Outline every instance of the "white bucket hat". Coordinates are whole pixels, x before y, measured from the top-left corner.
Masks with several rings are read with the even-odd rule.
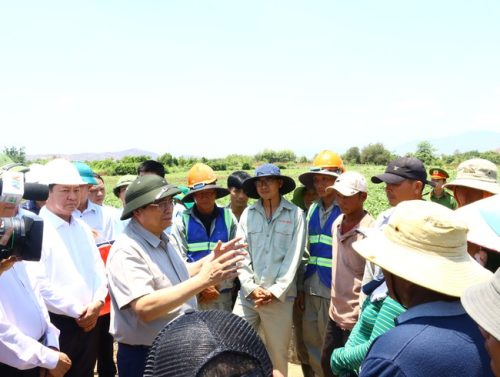
[[[363,175],[357,172],[352,171],[348,171],[341,174],[336,180],[334,184],[326,189],[329,192],[333,190],[337,191],[344,196],[352,196],[360,192],[367,192],[367,184],[366,180]]]
[[[396,206],[388,224],[380,231],[371,231],[365,239],[353,243],[353,247],[361,256],[388,271],[406,280],[431,290],[455,297],[460,297],[464,290],[468,287],[479,282],[485,281],[493,274],[481,266],[467,254],[467,227],[462,221],[458,220],[456,214],[451,210],[439,204],[420,200],[403,201]]]
[[[497,166],[492,162],[484,159],[477,158],[473,159],[467,160],[458,165],[456,179],[451,182],[444,185],[444,187],[451,189],[455,186],[462,186],[480,190],[496,194],[500,194],[500,186],[497,180]]]
[[[460,219],[465,222],[469,230],[467,237],[468,241],[483,247],[500,252],[500,195],[495,195],[459,208],[454,212]]]
[[[44,178],[42,183],[49,185],[51,184],[70,185],[84,185],[86,184],[81,177],[76,167],[72,163],[67,160],[61,158],[57,158],[48,162],[45,166]]]
[[[496,272],[492,279],[486,282],[472,286],[466,289],[461,299],[462,304],[467,312],[481,327],[498,340],[500,339],[500,267]]]

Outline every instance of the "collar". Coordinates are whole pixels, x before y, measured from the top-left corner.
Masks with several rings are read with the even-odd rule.
[[[204,218],[212,220],[216,218],[217,217],[219,212],[219,208],[216,203],[215,205],[214,203],[214,208],[212,212],[209,214],[201,214],[197,208],[196,204],[192,207],[191,212],[195,217],[196,217],[200,219]]]
[[[40,216],[49,221],[56,229],[64,225],[69,225],[73,224],[76,220],[73,213],[71,215],[69,223],[51,211],[45,206],[43,206],[40,211]]]
[[[165,245],[170,241],[167,236],[163,231],[159,238],[145,228],[138,222],[132,217],[128,226],[130,226],[132,230],[136,233],[141,237],[154,248],[158,248],[162,241]]]
[[[320,211],[324,211],[326,213],[331,212],[336,205],[337,205],[335,199],[330,206],[326,207],[325,207],[323,202],[322,199],[318,199],[317,202],[318,206],[320,210]]]
[[[84,214],[85,213],[91,212],[96,213],[98,212],[97,204],[94,203],[89,200],[87,200],[87,208],[82,211],[81,212],[78,208],[73,212],[78,216],[80,216]]]
[[[371,216],[365,209],[364,214],[359,223],[355,225],[352,229],[342,235],[340,231],[343,219],[345,216],[342,212],[339,216],[339,219],[337,225],[338,233],[338,238],[342,241],[354,235],[355,235],[359,234],[358,229],[366,229],[370,227],[370,225],[369,221],[371,217]]]
[[[396,318],[396,325],[399,325],[417,318],[426,317],[449,317],[460,316],[466,314],[466,313],[459,299],[456,301],[451,302],[443,301],[438,301],[430,302],[418,305],[409,309],[405,312],[400,315]]]
[[[296,206],[289,202],[282,196],[281,197],[280,203],[279,205],[276,212],[280,211],[282,209],[286,209],[291,211]],[[261,199],[259,198],[253,205],[249,207],[249,209],[260,210],[258,211],[264,212],[264,207],[263,207]]]

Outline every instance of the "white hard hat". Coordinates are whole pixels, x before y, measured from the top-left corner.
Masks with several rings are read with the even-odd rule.
[[[45,166],[45,170],[44,177],[41,183],[44,183],[48,185],[52,184],[71,185],[84,185],[86,184],[81,177],[76,167],[69,161],[61,158],[57,158],[48,162]]]

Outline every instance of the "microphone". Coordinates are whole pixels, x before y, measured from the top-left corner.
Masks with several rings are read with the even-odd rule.
[[[34,183],[24,183],[24,191],[22,195],[22,199],[31,200],[42,201],[47,200],[49,192],[48,186],[42,184]],[[0,178],[0,196],[4,192],[2,191],[3,187],[3,182]]]

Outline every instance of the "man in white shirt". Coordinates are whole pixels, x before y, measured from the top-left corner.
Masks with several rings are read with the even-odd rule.
[[[92,229],[96,244],[115,240],[114,227],[114,219],[111,215],[111,212],[107,211],[100,205],[91,201],[89,197],[91,187],[98,183],[91,168],[87,164],[77,161],[79,162],[72,162],[77,169],[84,183],[80,187],[80,193],[79,204],[74,212],[74,216],[81,219]]]
[[[69,355],[73,364],[67,375],[92,377],[97,354],[95,326],[107,292],[106,280],[104,266],[94,241],[90,228],[72,214],[78,205],[80,186],[84,184],[77,170],[70,162],[63,159],[55,159],[46,164],[46,182],[49,186],[49,196],[45,206],[40,210],[40,215],[44,220],[42,254],[40,262],[26,262],[30,275],[40,287],[40,291],[50,313],[51,320],[61,331],[60,340],[61,350]]]
[[[91,228],[102,258],[105,264],[110,245],[115,239],[115,220],[111,211],[106,209],[102,204],[105,193],[104,184],[102,178],[93,172],[89,165],[83,162],[78,161],[73,163],[85,184],[80,187],[80,201],[78,207],[73,213],[74,216],[81,219]],[[114,377],[117,371],[114,362],[113,354],[114,350],[113,345],[113,338],[109,332],[110,322],[110,313],[109,296],[106,296],[105,305],[101,308],[100,315],[96,326],[98,334],[97,349],[97,369],[99,377]],[[101,195],[94,195],[94,199],[101,201],[98,203],[91,200],[92,198],[91,190],[97,191]]]
[[[9,258],[0,260],[0,373],[1,377],[20,376],[29,376],[38,377],[44,368],[52,377],[62,377],[71,366],[71,362],[67,355],[58,351],[59,345],[59,331],[50,321],[47,309],[36,287],[32,287],[25,270],[24,262],[16,262],[16,257]],[[0,202],[0,217],[13,217],[17,211],[17,205]],[[0,245],[6,245],[12,232],[7,231],[0,240]]]

